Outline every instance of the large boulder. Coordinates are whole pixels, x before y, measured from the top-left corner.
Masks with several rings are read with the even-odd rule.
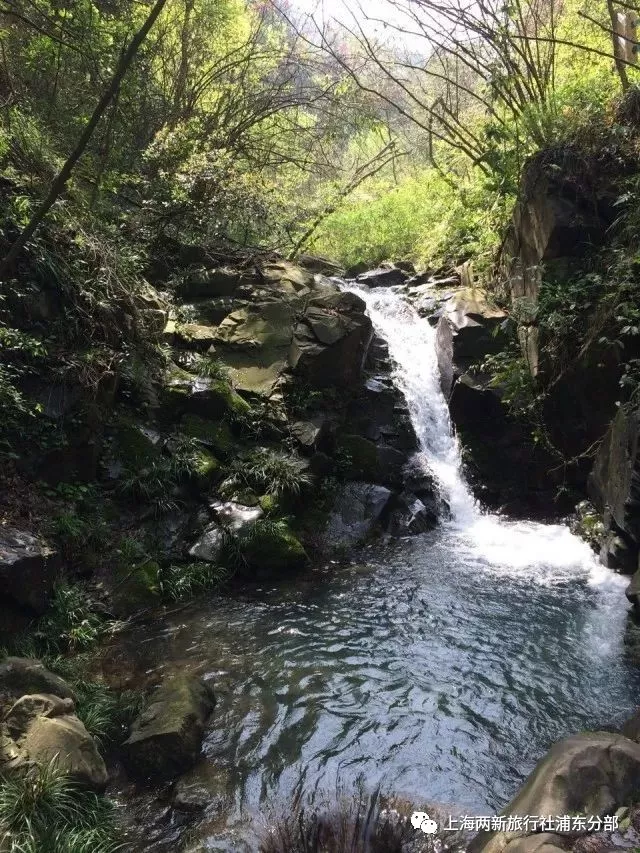
[[[353,387],[360,382],[367,351],[372,335],[372,324],[365,312],[366,306],[363,300],[355,294],[338,292],[333,288],[327,288],[311,298],[304,314],[295,328],[294,336],[289,351],[289,364],[293,371],[315,387]]]
[[[30,763],[45,765],[55,760],[57,767],[81,785],[96,791],[104,791],[108,781],[107,770],[95,742],[83,724],[75,714],[74,703],[71,698],[63,698],[50,694],[25,695],[18,699],[5,715],[2,725],[2,751],[1,760],[6,767],[17,767]]]
[[[468,474],[477,497],[489,506],[516,517],[551,517],[574,508],[556,505],[557,488],[562,484],[562,473],[555,458],[541,444],[534,441],[527,426],[511,417],[501,399],[500,390],[488,384],[482,376],[464,374],[455,383],[450,400],[451,417],[469,457]]]
[[[597,818],[612,814],[621,806],[637,800],[640,795],[640,745],[620,735],[603,732],[592,732],[572,736],[556,744],[538,764],[522,788],[500,814],[514,817],[580,815]],[[526,837],[532,831],[523,827],[510,830],[479,833],[469,847],[470,853],[502,853],[516,839]]]
[[[399,537],[424,533],[432,529],[437,525],[439,516],[437,503],[435,498],[422,500],[410,491],[406,490],[393,497],[389,518],[387,525],[391,536]]]
[[[222,379],[195,376],[174,364],[167,368],[163,384],[164,406],[174,416],[187,413],[214,420],[246,414],[250,408],[246,401],[232,388],[230,384]]]
[[[336,499],[324,532],[324,539],[328,547],[347,547],[362,543],[380,528],[381,520],[389,505],[392,495],[391,491],[383,486],[361,482],[353,482],[343,486]]]
[[[410,273],[391,265],[377,268],[363,273],[357,276],[357,282],[372,287],[388,287],[401,285],[410,278]]]
[[[583,257],[604,240],[616,216],[616,201],[619,196],[617,182],[621,175],[621,161],[610,147],[602,147],[597,157],[602,162],[580,150],[572,151],[564,145],[559,162],[554,160],[555,150],[544,150],[530,160],[524,169],[520,197],[515,207],[511,224],[502,246],[501,257],[502,277],[512,301],[532,308],[530,325],[525,322],[521,343],[533,375],[537,375],[539,364],[539,336],[534,317],[544,270],[556,275],[566,274],[567,269],[575,269]]]
[[[60,561],[57,553],[43,541],[30,533],[13,527],[0,527],[0,593],[10,600],[39,614],[45,611],[60,568]]]
[[[163,683],[151,697],[147,706],[134,722],[129,735],[123,746],[123,757],[130,772],[139,777],[151,778],[155,781],[171,781],[195,764],[199,756],[206,723],[214,707],[215,701],[213,688],[201,679],[190,675],[176,675]]]
[[[500,328],[508,316],[505,312],[492,303],[485,291],[476,287],[470,287],[457,290],[442,307],[436,331],[439,360],[445,395],[449,392],[454,374],[460,375],[482,361],[486,355],[500,351],[504,345],[504,336],[500,334]]]

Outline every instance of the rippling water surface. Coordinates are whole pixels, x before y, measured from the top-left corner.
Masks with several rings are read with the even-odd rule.
[[[415,802],[432,801],[455,804],[477,814],[491,814],[502,807],[551,743],[574,732],[617,724],[634,709],[640,695],[640,676],[623,649],[628,616],[623,579],[598,566],[589,548],[562,526],[510,522],[481,512],[468,490],[439,382],[433,330],[394,292],[363,293],[378,332],[388,341],[398,384],[406,396],[421,446],[420,463],[435,473],[452,520],[430,534],[364,549],[357,565],[320,569],[288,586],[254,591],[239,598],[214,598],[182,610],[123,639],[119,652],[134,660],[141,671],[187,669],[213,677],[219,698],[204,745],[205,760],[198,773],[216,793],[197,833],[197,850],[255,851],[257,835],[271,809],[285,808],[297,791],[316,799],[361,779],[369,790],[378,784]],[[139,849],[160,849],[153,840]]]
[[[423,799],[459,804],[478,814],[492,814],[508,800],[523,777],[553,741],[585,728],[597,728],[620,721],[634,706],[639,694],[640,680],[632,664],[625,661],[622,644],[626,615],[622,583],[614,576],[576,567],[565,572],[523,573],[472,558],[454,532],[445,530],[370,552],[363,565],[313,576],[291,588],[259,592],[241,600],[215,599],[176,614],[140,645],[132,638],[141,668],[188,668],[215,677],[219,701],[203,748],[212,773],[224,778],[229,800],[222,819],[203,824],[200,833],[217,850],[250,850],[266,809],[285,802],[302,785],[307,793],[334,790],[337,777],[348,787],[361,773],[370,788],[381,782],[384,788],[409,795],[416,803]]]

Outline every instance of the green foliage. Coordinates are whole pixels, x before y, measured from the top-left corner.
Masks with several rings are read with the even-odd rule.
[[[253,524],[244,526],[240,531],[226,531],[221,550],[221,562],[231,570],[241,573],[250,569],[260,568],[268,571],[272,569],[281,570],[291,564],[299,564],[307,560],[304,550],[293,534],[286,519],[260,519]]]
[[[117,841],[111,802],[81,789],[58,769],[54,760],[47,765],[31,768],[23,774],[15,774],[0,781],[0,834],[9,836],[11,853],[114,853],[122,847]]]
[[[223,381],[231,385],[230,373],[229,368],[215,356],[205,355],[198,364],[198,371],[199,375],[208,378]]]
[[[235,484],[278,497],[283,496],[297,496],[314,481],[308,471],[308,462],[294,455],[265,448],[257,448],[242,458],[235,461],[231,475],[227,480],[227,484]]]
[[[94,646],[109,629],[109,624],[104,617],[97,612],[94,605],[85,588],[81,584],[69,585],[61,583],[57,585],[48,611],[36,624],[32,637],[36,652],[35,656],[47,655],[52,656],[69,652],[77,652]]]
[[[473,257],[480,269],[490,264],[499,241],[499,227],[506,219],[512,200],[511,196],[499,198],[487,190],[480,172],[471,172],[469,178],[444,177],[434,168],[420,167],[405,175],[397,184],[385,178],[369,184],[325,222],[319,232],[314,247],[318,252],[337,259],[347,266],[362,262],[374,265],[386,259],[408,259],[430,268],[439,268],[447,264],[456,264]]]
[[[171,565],[163,568],[160,577],[160,593],[165,601],[177,601],[191,598],[203,592],[217,588],[230,579],[230,572],[228,568],[202,562],[195,562],[178,565]]]
[[[121,743],[126,736],[131,723],[142,708],[143,698],[142,694],[132,691],[117,692],[105,685],[98,682],[82,679],[73,681],[78,698],[76,712],[91,735],[95,738],[102,750]]]
[[[159,515],[176,507],[179,487],[191,478],[197,478],[201,468],[202,454],[201,445],[195,438],[178,437],[173,440],[170,454],[161,456],[147,463],[139,470],[126,469],[118,485],[119,494],[128,499],[151,505]]]

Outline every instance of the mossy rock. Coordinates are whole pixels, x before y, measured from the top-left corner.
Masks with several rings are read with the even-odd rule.
[[[126,617],[145,609],[157,606],[160,602],[160,587],[159,583],[160,571],[159,564],[151,559],[137,566],[119,569],[116,573],[116,581],[113,593],[113,599],[117,616]]]
[[[304,567],[310,561],[302,544],[288,526],[282,523],[257,522],[247,533],[239,537],[240,546],[245,563],[248,570],[260,577],[271,577],[291,573]]]
[[[226,421],[211,421],[194,414],[187,414],[182,417],[180,424],[181,431],[186,435],[199,441],[204,445],[212,449],[217,453],[223,456],[227,455],[232,451],[234,444],[230,426]]]
[[[145,467],[157,459],[160,451],[159,438],[153,431],[134,423],[122,422],[115,427],[112,445],[112,451],[114,460],[122,465],[125,469],[134,471]]]
[[[203,377],[196,377],[174,364],[166,370],[163,391],[163,400],[166,415],[175,417],[178,413],[187,411],[207,418],[221,419],[227,416],[242,416],[248,414],[252,408],[225,380]]]
[[[205,490],[219,480],[222,473],[221,464],[217,458],[208,450],[203,447],[194,453],[194,461],[192,473],[192,478],[195,484],[200,488]]]
[[[339,437],[337,443],[337,459],[340,469],[345,476],[352,479],[375,480],[378,472],[378,454],[376,444],[361,436],[352,434],[344,434]]]

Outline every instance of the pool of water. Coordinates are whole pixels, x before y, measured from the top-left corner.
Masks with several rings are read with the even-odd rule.
[[[577,731],[612,726],[630,714],[640,698],[640,676],[623,643],[628,615],[624,600],[625,580],[597,566],[587,549],[563,528],[501,522],[489,516],[483,529],[461,531],[445,527],[424,536],[366,549],[357,564],[318,570],[289,586],[253,591],[234,598],[215,597],[180,610],[121,638],[119,647],[142,673],[189,669],[215,679],[218,701],[204,745],[205,774],[224,795],[224,808],[204,817],[196,833],[201,850],[253,851],[267,815],[288,804],[298,791],[315,800],[362,779],[367,790],[379,785],[416,803],[431,801],[454,804],[478,815],[499,811],[552,742]],[[531,562],[526,550],[543,541],[542,562]],[[506,547],[512,548],[513,561],[505,563]]]

